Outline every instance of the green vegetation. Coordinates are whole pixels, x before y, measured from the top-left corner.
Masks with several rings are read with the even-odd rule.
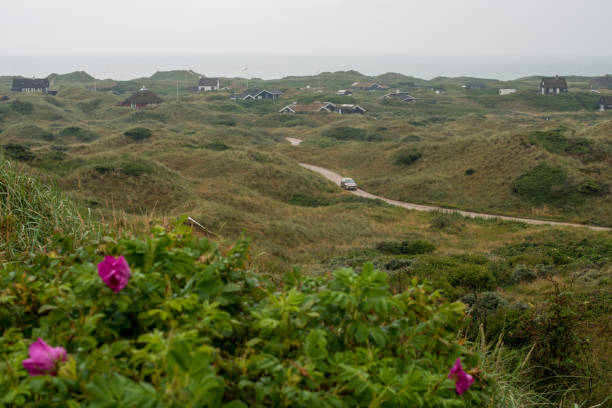
[[[396,153],[394,157],[394,164],[401,165],[409,165],[415,162],[421,158],[422,154],[418,151],[411,149],[405,149]]]
[[[566,172],[560,168],[542,164],[522,175],[516,181],[512,191],[522,198],[538,204],[547,203],[553,203],[561,200],[565,200],[572,191],[572,187],[569,185]]]
[[[447,303],[430,287],[413,283],[409,290],[393,295],[388,291],[385,274],[366,264],[359,274],[350,269],[337,269],[331,278],[309,278],[296,271],[285,274],[283,287],[277,289],[248,268],[248,244],[242,240],[224,253],[207,240],[193,238],[185,226],[169,234],[156,227],[146,240],[126,238],[93,243],[74,248],[68,243],[61,244],[62,262],[45,254],[10,267],[0,278],[4,307],[0,313],[1,338],[0,389],[3,404],[22,406],[41,402],[59,405],[177,407],[315,406],[328,407],[376,406],[477,407],[491,404],[494,383],[480,367],[480,357],[456,340],[465,307],[460,303]],[[21,365],[32,337],[41,337],[50,344],[65,347],[69,357],[59,365],[57,376],[29,377]],[[131,269],[131,278],[123,292],[113,293],[97,275],[96,265],[106,254],[124,255]],[[477,378],[473,385],[459,397],[454,384],[447,376],[457,357]],[[22,284],[27,270],[27,290]]]
[[[134,128],[129,130],[124,133],[125,136],[130,139],[136,141],[141,141],[149,138],[153,135],[150,129],[140,127],[138,128]]]
[[[85,405],[114,393],[99,391],[122,387],[116,398],[148,398],[151,404],[182,404],[194,389],[208,389],[205,398],[239,399],[248,405],[319,405],[317,398],[367,401],[376,405],[371,395],[391,398],[380,384],[396,387],[408,372],[392,364],[389,379],[381,374],[388,357],[407,365],[423,360],[422,372],[443,380],[450,353],[431,354],[415,360],[404,359],[398,350],[408,344],[419,354],[424,344],[466,350],[467,368],[477,368],[488,382],[473,392],[498,407],[523,406],[572,407],[597,405],[610,395],[612,355],[609,335],[612,247],[609,232],[527,225],[493,219],[469,219],[456,214],[412,212],[345,192],[297,163],[312,163],[355,179],[364,190],[387,198],[493,213],[612,226],[611,115],[590,108],[590,78],[569,78],[571,93],[560,98],[537,95],[539,78],[524,78],[508,83],[486,80],[488,92],[466,92],[459,86],[469,78],[436,78],[428,82],[392,73],[370,79],[352,71],[270,81],[252,80],[254,87],[283,89],[281,101],[231,102],[226,91],[198,93],[181,89],[179,103],[174,102],[177,81],[193,87],[198,79],[187,70],[130,81],[117,81],[112,90],[130,92],[144,85],[167,99],[161,106],[136,110],[117,106],[127,95],[85,90],[92,80],[83,74],[54,77],[59,95],[11,94],[10,102],[0,104],[2,156],[12,161],[9,180],[22,180],[5,199],[14,197],[2,229],[0,323],[20,329],[3,333],[0,386],[13,405],[45,404],[50,394]],[[336,298],[333,309],[320,293],[338,288],[354,296],[364,277],[380,282],[380,300],[416,295],[414,314],[424,328],[439,327],[441,344],[431,342],[431,336],[396,337],[398,311],[359,310],[359,341],[338,342],[337,327],[348,332],[348,314]],[[277,110],[292,101],[320,100],[355,81],[373,80],[409,92],[420,100],[413,103],[384,103],[380,93],[357,92],[349,99],[335,96],[341,103],[357,103],[367,109],[367,115],[280,115]],[[77,376],[26,379],[19,360],[26,357],[28,344],[40,333],[52,345],[65,345],[75,359]],[[135,286],[114,298],[102,298],[94,265],[106,254],[129,256]],[[183,273],[226,273],[220,264],[231,265],[227,283],[240,285],[240,291],[211,295],[217,309],[237,319],[221,319],[231,334],[202,309],[201,293],[218,290],[218,283],[189,284]],[[316,301],[318,317],[291,311],[286,333],[255,322],[269,318],[285,324],[273,309],[288,299],[292,289]],[[193,227],[213,238],[215,244],[177,233],[149,232],[154,220],[164,224],[185,213],[206,228]],[[467,306],[459,323],[441,327],[433,314],[459,300]],[[340,375],[340,361],[367,374],[367,386]],[[202,373],[179,363],[183,340],[189,352],[180,358],[202,362]],[[520,90],[503,98],[488,91],[507,86]],[[82,237],[100,230],[110,237],[88,243]],[[0,77],[0,95],[9,93],[10,79]],[[243,236],[252,238],[249,258],[243,243],[233,244]],[[189,382],[205,374],[211,389]],[[226,84],[237,91],[245,81],[226,78]],[[316,93],[304,86],[320,82],[324,92]],[[305,140],[298,146],[290,146],[285,136]],[[317,359],[324,338],[327,357]],[[59,324],[54,313],[73,316]],[[28,214],[25,223],[14,221],[17,214]],[[37,235],[36,222],[50,226]],[[485,406],[464,398],[463,405]],[[256,290],[249,286],[252,278],[261,286]],[[295,267],[304,273],[284,275]],[[443,88],[446,93],[436,94],[430,88]],[[385,346],[375,329],[382,328]],[[144,364],[143,349],[152,360]],[[234,265],[234,255],[245,262]],[[353,280],[343,287],[339,279]]]
[[[0,259],[6,259],[11,260],[17,258],[24,252],[34,252],[46,249],[56,235],[69,240],[79,240],[90,234],[94,233],[92,224],[82,218],[74,205],[54,188],[36,179],[23,175],[19,169],[5,161],[0,163]]]

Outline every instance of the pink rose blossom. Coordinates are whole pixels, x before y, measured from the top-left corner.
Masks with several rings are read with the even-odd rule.
[[[131,275],[130,269],[127,262],[123,256],[116,258],[110,256],[106,256],[103,261],[98,264],[98,271],[100,277],[108,287],[116,293],[121,291],[126,287]]]
[[[23,361],[22,364],[31,376],[42,375],[57,375],[59,363],[66,360],[67,356],[66,350],[62,347],[51,347],[39,337],[35,342],[30,345],[29,350],[29,354],[30,358]]]
[[[475,381],[474,377],[466,373],[462,368],[461,363],[461,359],[457,358],[456,362],[449,372],[448,378],[453,380],[456,385],[456,392],[460,395],[466,391]]]

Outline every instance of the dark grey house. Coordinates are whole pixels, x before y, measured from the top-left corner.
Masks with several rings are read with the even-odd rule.
[[[275,89],[267,90],[253,89],[249,89],[240,94],[234,94],[230,95],[230,98],[236,100],[250,100],[273,99],[278,99],[282,93],[280,90],[273,90]]]
[[[612,96],[602,96],[598,102],[599,110],[602,111],[608,110],[612,110]]]
[[[485,89],[487,88],[486,84],[478,82],[467,82],[462,85],[462,88],[467,89]]]
[[[47,93],[49,88],[49,80],[45,78],[46,79],[26,78],[14,78],[12,85],[11,90],[17,92],[36,92]]]
[[[372,83],[354,82],[351,86],[351,90],[368,91],[385,90],[389,88],[376,83]]]
[[[546,77],[542,78],[540,86],[541,93],[542,95],[549,94],[559,94],[563,92],[568,92],[568,88],[567,83],[565,77],[559,77],[558,75],[554,77]]]
[[[320,102],[316,101],[308,104],[299,104],[295,103],[286,106],[279,111],[279,113],[302,114],[324,112],[331,112],[339,114],[363,114],[367,111],[358,105],[352,104],[334,104],[330,102]]]
[[[198,91],[210,91],[219,90],[220,88],[220,83],[219,78],[206,78],[202,77],[199,81],[198,87]]]
[[[385,99],[396,99],[401,100],[405,102],[410,102],[417,101],[417,98],[416,98],[412,96],[407,92],[403,92],[397,91],[396,92],[387,94],[382,97]]]

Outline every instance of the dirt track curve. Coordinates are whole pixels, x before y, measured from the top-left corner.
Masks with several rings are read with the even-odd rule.
[[[497,219],[522,222],[527,224],[536,225],[544,225],[585,228],[595,231],[610,231],[612,228],[572,223],[549,221],[526,218],[497,215],[444,208],[435,206],[423,205],[393,200],[375,195],[359,189],[355,191],[350,191],[354,194],[363,197],[373,199],[379,199],[391,205],[402,207],[408,209],[420,211],[435,211],[447,213],[453,213],[472,218]],[[304,163],[300,163],[300,166],[320,174],[339,186],[342,176],[328,169],[322,167]],[[302,140],[291,138],[286,138],[294,146],[299,145]]]

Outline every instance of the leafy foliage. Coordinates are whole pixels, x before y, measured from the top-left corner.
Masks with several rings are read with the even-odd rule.
[[[348,268],[336,270],[330,278],[307,278],[295,270],[285,275],[283,288],[273,288],[249,268],[248,242],[240,241],[224,252],[205,239],[196,239],[180,222],[171,234],[156,226],[147,239],[111,238],[74,248],[67,243],[51,252],[32,257],[23,264],[12,264],[0,277],[1,288],[0,326],[4,332],[0,340],[0,392],[2,404],[20,406],[43,403],[60,406],[119,407],[176,407],[313,406],[450,407],[481,406],[488,400],[489,379],[479,370],[470,370],[478,379],[468,391],[459,397],[447,375],[455,359],[461,355],[464,367],[477,368],[480,361],[455,340],[463,318],[463,304],[445,302],[439,293],[414,281],[406,291],[394,295],[389,292],[385,274],[366,264],[359,274]],[[27,345],[39,335],[51,344],[66,347],[69,357],[56,377],[28,377],[20,362],[27,357]],[[133,274],[125,290],[115,295],[97,277],[96,265],[105,254],[125,255]]]

